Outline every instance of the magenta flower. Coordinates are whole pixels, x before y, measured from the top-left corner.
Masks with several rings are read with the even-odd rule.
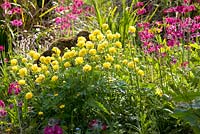
[[[4,50],[4,46],[0,45],[0,51],[3,51]]]
[[[10,2],[3,2],[5,3],[1,4],[1,8],[5,10],[11,8],[11,6]]]
[[[12,14],[21,14],[21,8],[17,7],[15,7],[11,9]]]
[[[59,13],[65,10],[65,8],[66,7],[60,6],[55,9],[57,13],[58,12]]]
[[[7,115],[7,111],[3,109],[1,109],[0,112],[0,117],[5,117]]]
[[[136,5],[137,8],[140,7],[144,6],[144,3],[142,2],[137,2]]]
[[[14,26],[18,27],[23,25],[22,20],[16,20],[18,19],[11,21],[11,25]]]
[[[61,23],[62,23],[62,18],[61,17],[57,17],[56,19],[55,17],[55,22],[57,25]]]
[[[8,94],[12,94],[14,92],[15,95],[18,95],[19,94],[21,90],[19,84],[17,82],[13,82],[9,85]]]
[[[44,134],[63,134],[63,131],[61,127],[57,125],[53,126],[48,126],[44,128]]]
[[[137,13],[138,15],[142,15],[146,13],[147,12],[145,8],[141,9],[138,9]]]
[[[0,100],[0,107],[5,108],[5,104],[3,100]]]

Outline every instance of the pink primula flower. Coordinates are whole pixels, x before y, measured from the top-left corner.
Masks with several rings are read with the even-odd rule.
[[[145,8],[141,9],[138,9],[137,13],[138,15],[142,15],[146,13],[147,12]]]
[[[23,25],[23,24],[22,20],[16,20],[18,19],[11,21],[11,25],[14,26],[18,27]]]
[[[44,134],[63,134],[63,131],[61,127],[57,125],[53,126],[52,127],[50,126],[45,127],[44,130]]]
[[[11,6],[10,2],[3,2],[5,3],[1,4],[1,8],[5,10],[11,8]]]
[[[1,109],[0,112],[0,117],[5,117],[7,115],[7,111],[3,109]]]
[[[0,100],[0,107],[5,108],[5,104],[3,100]]]
[[[4,50],[4,46],[0,45],[0,51],[3,51]]]

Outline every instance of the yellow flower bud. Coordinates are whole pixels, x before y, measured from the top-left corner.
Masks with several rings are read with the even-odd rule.
[[[35,65],[32,65],[31,69],[33,70],[31,71],[35,73],[38,72],[38,68],[37,64],[33,64]]]
[[[127,64],[129,68],[135,68],[135,64],[132,60],[131,62],[127,62],[129,63]]]
[[[109,53],[111,53],[112,54],[117,52],[116,48],[114,47],[110,47],[109,49]]]
[[[134,58],[134,62],[139,62],[139,58]]]
[[[113,34],[107,34],[107,38],[108,40],[112,40],[113,38]]]
[[[129,30],[130,33],[135,33],[136,32],[136,28],[134,26],[130,26],[128,30]]]
[[[102,41],[104,39],[104,35],[102,34],[98,34],[97,37],[98,41]]]
[[[87,49],[83,48],[79,51],[79,57],[84,57],[87,53]]]
[[[40,54],[36,52],[37,53],[34,53],[32,57],[33,57],[34,60],[38,60],[40,56]]]
[[[53,82],[58,80],[58,76],[54,75],[51,79],[52,82],[53,80]]]
[[[19,80],[18,83],[20,85],[25,85],[26,84],[25,80]]]
[[[29,93],[26,93],[25,97],[27,100],[32,98],[33,96],[32,92],[27,92]]]
[[[13,66],[11,67],[12,71],[16,72],[18,70],[18,66]]]
[[[97,29],[95,29],[92,33],[92,34],[97,35],[101,34],[101,31]]]
[[[102,28],[103,30],[107,30],[109,27],[109,25],[107,24],[102,24]]]
[[[64,105],[60,105],[59,108],[62,109],[66,106]]]
[[[52,67],[54,71],[58,70],[59,69],[59,65],[53,65]]]
[[[41,112],[38,112],[38,115],[41,115],[39,116],[43,115],[43,112],[39,111]]]
[[[71,67],[71,63],[69,62],[65,62],[64,65],[65,68]]]
[[[140,69],[139,69],[137,73],[141,76],[144,76],[144,71]]]
[[[122,48],[122,43],[118,41],[116,43],[115,41],[115,46],[119,48]]]
[[[114,65],[114,67],[116,70],[120,70],[121,68],[122,67],[118,64]]]
[[[93,49],[94,48],[94,44],[90,41],[87,41],[85,45],[87,49]]]
[[[111,67],[111,63],[110,62],[106,62],[104,63],[103,64],[103,68],[108,69]]]
[[[83,41],[84,43],[86,40],[86,38],[82,36],[80,36],[79,38],[78,36],[78,41],[77,42]]]
[[[114,60],[114,58],[112,56],[108,55],[105,57],[106,61],[111,62],[115,61]]]

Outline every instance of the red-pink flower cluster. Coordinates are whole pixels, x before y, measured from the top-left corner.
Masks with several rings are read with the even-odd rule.
[[[3,100],[0,100],[0,117],[5,117],[7,115],[7,111],[5,109],[5,104]]]
[[[19,84],[17,83],[19,82],[13,82],[11,83],[10,83],[8,91],[8,94],[12,94],[15,93],[13,94],[18,95],[20,93],[21,89]]]
[[[2,16],[5,16],[7,14],[8,15],[21,14],[22,10],[20,7],[13,7],[12,9],[11,3],[6,1],[6,3],[5,1],[2,5],[1,3],[1,7],[4,11],[4,15]],[[22,20],[20,19],[17,19],[10,21],[11,25],[17,27],[24,25],[23,24]]]
[[[180,5],[182,6],[171,7],[165,10],[164,9],[164,13],[175,13],[173,12],[184,13],[191,12],[197,9],[195,7],[194,5]]]
[[[4,51],[4,46],[0,45],[0,51]]]
[[[61,127],[57,125],[53,125],[55,126],[48,126],[44,128],[44,134],[63,134],[63,131]]]

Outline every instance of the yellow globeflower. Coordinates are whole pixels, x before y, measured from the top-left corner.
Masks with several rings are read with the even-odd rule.
[[[90,41],[87,41],[85,45],[87,49],[93,49],[94,48],[94,44]]]
[[[104,39],[104,35],[102,34],[98,34],[97,37],[98,41],[102,41]]]
[[[140,69],[139,69],[137,73],[141,76],[144,76],[144,71]]]
[[[103,64],[103,68],[108,69],[111,67],[111,63],[110,62],[106,62],[104,63]]]
[[[118,42],[115,42],[115,46],[118,48],[122,48],[122,43],[120,41],[116,41]]]
[[[18,70],[18,66],[13,66],[11,67],[12,71],[16,72]]]
[[[103,52],[104,48],[105,50],[105,45],[103,44],[99,44],[97,48],[98,53],[99,52]]]
[[[19,80],[18,83],[20,85],[25,85],[26,84],[25,80]]]
[[[43,56],[42,55],[39,59],[40,62],[45,63],[45,57]]]
[[[38,68],[37,64],[33,64],[35,65],[32,65],[31,69],[33,70],[31,71],[35,73],[38,72]]]
[[[45,58],[44,63],[49,64],[51,62],[52,58],[53,57],[48,56],[46,57]]]
[[[136,32],[136,28],[134,26],[130,26],[128,30],[130,33],[135,33]]]
[[[112,34],[112,31],[111,30],[107,30],[106,33],[107,34]]]
[[[92,41],[96,41],[96,36],[94,34],[90,34],[89,37],[90,40]]]
[[[107,34],[107,38],[108,40],[112,40],[113,38],[113,34],[111,33],[112,34]]]
[[[90,55],[96,55],[97,51],[96,53],[96,49],[90,49],[89,52]]]
[[[109,27],[109,25],[107,24],[102,24],[102,28],[103,30],[107,30]]]
[[[83,48],[79,51],[79,57],[84,57],[87,53],[87,49]]]
[[[38,60],[40,58],[40,54],[36,52],[37,53],[34,53],[32,57],[34,60]]]
[[[28,61],[27,58],[22,58],[21,62],[22,60],[22,63],[26,63]]]
[[[12,66],[17,65],[18,62],[17,59],[12,59],[10,62]]]
[[[78,65],[83,63],[84,61],[83,57],[77,57],[75,60],[75,64]]]
[[[120,70],[121,68],[122,67],[118,64],[115,64],[114,67],[116,70]]]
[[[51,79],[52,82],[53,80],[53,82],[58,80],[58,76],[54,75]]]
[[[116,48],[114,47],[110,47],[109,49],[109,53],[111,53],[112,54],[117,52]]]
[[[83,70],[84,72],[88,72],[91,71],[92,67],[90,65],[86,64],[87,65],[83,66]]]
[[[48,67],[46,65],[42,64],[41,65],[41,70],[43,71],[47,71],[48,69]]]
[[[79,42],[75,45],[81,48],[85,46],[85,41],[77,41]]]
[[[54,65],[58,65],[59,64],[58,61],[55,60],[51,62],[53,66]]]
[[[65,68],[71,67],[71,63],[69,62],[65,62],[64,65]]]
[[[21,68],[19,71],[20,78],[21,77],[23,77],[27,75],[27,69],[25,68]]]
[[[132,60],[131,62],[127,62],[129,63],[127,64],[129,68],[135,68],[135,64]]]
[[[128,59],[127,61],[126,59],[121,62],[125,65],[129,64],[128,63]]]
[[[27,100],[32,98],[33,96],[32,92],[27,92],[29,93],[26,93],[25,97]]]
[[[55,47],[53,47],[52,50],[57,56],[59,56],[61,52],[61,50],[59,48]]]
[[[95,29],[92,33],[92,34],[97,35],[101,34],[101,31],[99,29]]]
[[[59,65],[53,65],[52,67],[54,71],[58,70],[59,69]]]
[[[43,115],[43,112],[39,111],[41,112],[38,112],[38,115]]]
[[[36,78],[35,82],[37,83],[41,83],[45,78],[46,77],[42,74],[40,74],[39,77]]]
[[[64,105],[60,105],[59,108],[62,109],[66,106]]]
[[[29,54],[32,58],[33,56],[36,52],[32,50],[29,52]]]
[[[78,41],[76,42],[84,41],[82,42],[86,42],[86,38],[82,36],[80,36],[79,38],[78,36]]]
[[[122,36],[118,33],[116,33],[113,35],[115,39],[118,39]]]
[[[114,61],[114,58],[112,56],[108,55],[105,57],[106,61],[110,62]]]
[[[139,58],[134,58],[134,62],[139,62]]]

